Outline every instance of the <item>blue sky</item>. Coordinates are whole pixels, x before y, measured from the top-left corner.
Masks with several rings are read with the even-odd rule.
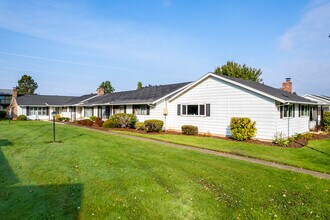
[[[262,69],[264,83],[279,88],[284,78],[291,77],[293,81],[293,88],[298,94],[311,93],[330,95],[330,10],[330,1],[318,0],[314,1],[300,0],[229,1],[148,0],[130,1],[126,0],[108,1],[22,1],[0,0],[0,88],[10,88],[16,85],[21,75],[30,74],[39,84],[37,92],[41,94],[78,95],[94,92],[102,81],[110,80],[116,91],[135,89],[138,81],[142,81],[144,85],[153,85],[192,81],[230,60]]]

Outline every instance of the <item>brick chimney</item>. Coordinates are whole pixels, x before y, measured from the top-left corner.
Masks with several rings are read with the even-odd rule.
[[[97,89],[97,95],[99,96],[104,95],[104,89],[100,87]]]
[[[292,93],[292,85],[291,78],[287,78],[285,79],[286,81],[282,83],[282,90],[283,90],[287,92]]]
[[[15,97],[15,99],[18,95],[18,91],[17,87],[13,87],[12,93],[12,97]]]

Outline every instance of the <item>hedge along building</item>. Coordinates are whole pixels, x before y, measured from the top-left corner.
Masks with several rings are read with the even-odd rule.
[[[281,132],[287,136],[310,131],[311,127],[310,107],[317,103],[302,97],[292,94],[292,84],[289,79],[282,85],[283,89],[277,89],[260,83],[229,77],[220,76],[210,73],[194,82],[145,87],[140,90],[127,91],[104,94],[102,90],[98,90],[98,94],[93,94],[89,96],[71,97],[54,105],[45,99],[40,103],[48,104],[49,112],[53,109],[62,109],[61,116],[68,117],[72,120],[94,116],[106,119],[113,114],[124,112],[136,114],[138,122],[150,119],[156,119],[163,120],[165,129],[170,130],[181,130],[181,125],[197,125],[200,133],[208,132],[214,135],[223,135],[230,136],[230,121],[232,117],[247,117],[256,122],[257,131],[256,138],[272,140],[275,134]],[[23,97],[16,98],[21,110],[20,114],[27,114],[29,119],[36,119],[24,109],[30,109],[34,99],[41,99],[37,96]],[[38,119],[49,119],[45,118],[38,117]],[[25,100],[24,105],[21,100]]]

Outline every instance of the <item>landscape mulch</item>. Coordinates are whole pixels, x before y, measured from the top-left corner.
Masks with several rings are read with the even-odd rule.
[[[312,137],[308,139],[304,139],[296,140],[292,142],[287,146],[284,148],[301,148],[307,145],[309,140],[315,140],[330,139],[330,132],[326,133],[312,133]],[[72,122],[65,122],[63,123],[82,127],[87,127],[98,130],[107,131],[122,131],[138,133],[142,134],[146,134],[146,132],[142,130],[138,130],[131,128],[108,128],[100,127],[94,123],[92,126],[86,126]],[[259,144],[268,146],[272,146],[283,147],[271,142],[263,141],[254,139],[250,140],[246,140],[245,142],[255,144]],[[164,135],[168,134],[175,135],[181,135],[179,136],[185,135],[180,132],[172,131],[165,131],[161,132],[148,132],[148,134],[155,135]],[[230,137],[214,136],[212,136],[208,134],[202,135],[204,134],[199,134],[195,136],[206,137],[210,137],[219,139],[228,140],[226,141],[240,142],[240,141],[235,140]]]

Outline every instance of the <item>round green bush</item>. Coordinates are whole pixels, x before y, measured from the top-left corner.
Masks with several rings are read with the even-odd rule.
[[[323,124],[325,129],[330,131],[330,112],[324,112],[323,115]]]
[[[135,126],[136,128],[136,130],[144,130],[144,122],[136,122]]]
[[[134,128],[137,119],[135,115],[133,114],[122,113],[118,113],[118,114],[113,115],[106,121],[110,121],[104,126],[111,126],[111,128]]]
[[[107,120],[103,123],[102,127],[107,128],[115,128],[117,125],[117,123],[111,118]]]
[[[99,117],[95,116],[90,116],[90,118],[92,121],[96,121],[96,119],[101,119]]]
[[[181,127],[182,133],[183,134],[190,135],[194,135],[198,134],[198,128],[197,126],[189,125],[184,125]]]
[[[23,115],[19,115],[17,118],[18,121],[26,121],[27,120],[27,116]]]
[[[233,139],[241,141],[250,139],[255,136],[257,130],[256,127],[256,123],[251,121],[251,119],[249,118],[240,118],[233,117],[231,120],[230,128],[232,136]]]
[[[147,132],[160,132],[162,130],[164,122],[160,120],[153,119],[151,120],[145,120],[144,123],[144,130]]]

